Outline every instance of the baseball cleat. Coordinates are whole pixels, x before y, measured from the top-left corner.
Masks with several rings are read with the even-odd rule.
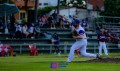
[[[67,61],[69,63],[72,61],[68,58]]]
[[[59,56],[62,54],[58,53],[58,57]]]
[[[98,53],[96,56],[97,59],[102,59],[102,58]]]

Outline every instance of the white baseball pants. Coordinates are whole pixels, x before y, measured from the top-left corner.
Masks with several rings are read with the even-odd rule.
[[[106,43],[104,42],[99,42],[99,48],[98,46],[99,52],[99,54],[102,55],[102,47],[106,56],[107,54],[108,56],[108,52],[106,47]]]
[[[82,40],[77,40],[72,46],[70,49],[70,51],[67,62],[71,62],[74,55],[74,51],[77,49],[80,49],[80,52],[82,56],[89,57],[96,58],[96,54],[87,53],[86,50],[87,43],[87,39],[80,39]]]

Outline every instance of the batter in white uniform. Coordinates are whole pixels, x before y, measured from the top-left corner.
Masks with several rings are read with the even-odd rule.
[[[74,30],[79,34],[77,36],[73,36],[74,39],[76,39],[76,41],[72,46],[70,49],[70,52],[68,57],[67,62],[71,62],[73,58],[74,54],[74,52],[76,49],[80,49],[80,52],[82,56],[95,58],[99,58],[101,57],[97,54],[93,54],[89,53],[86,52],[87,41],[85,31],[81,26],[80,24],[79,26],[79,20],[75,19],[77,20],[74,20],[73,24]]]

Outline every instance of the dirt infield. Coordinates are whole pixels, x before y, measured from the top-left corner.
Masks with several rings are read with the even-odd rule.
[[[111,63],[120,64],[120,57],[113,57],[115,58],[112,57],[110,58],[108,58],[96,59],[86,61],[84,62],[93,63]]]
[[[86,61],[72,61],[75,63],[109,63],[120,64],[120,57],[108,57],[106,58],[98,59],[94,59]]]

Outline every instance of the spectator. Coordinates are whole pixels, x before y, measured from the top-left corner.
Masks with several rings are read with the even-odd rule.
[[[41,22],[42,20],[40,16],[37,18],[37,23]]]
[[[47,19],[45,15],[43,15],[41,19],[43,23],[43,25],[46,24]]]
[[[29,33],[29,38],[34,38],[34,24],[31,24],[28,31]]]
[[[81,25],[84,29],[86,26],[87,28],[88,24],[83,18]]]
[[[16,29],[15,34],[16,38],[22,38],[22,28],[20,24],[16,24]]]
[[[9,31],[11,35],[11,37],[12,39],[14,35],[13,35],[15,32],[15,22],[16,20],[13,14],[11,17],[10,15],[10,24],[9,22],[10,26],[9,28],[11,29]]]
[[[53,16],[51,14],[49,18],[48,16],[48,20],[47,18],[49,25],[50,23],[51,29],[55,29],[55,23],[53,21]]]
[[[29,34],[27,24],[24,24],[22,28],[23,37],[26,38],[27,38]]]
[[[40,35],[41,31],[40,30],[40,26],[39,28],[38,24],[35,24],[34,30],[35,34],[35,36],[37,39]]]
[[[70,27],[70,23],[69,25],[68,23],[63,17],[63,20],[64,28],[69,27]]]
[[[52,43],[54,44],[55,52],[54,54],[58,53],[59,56],[61,52],[60,53],[59,47],[59,43],[60,43],[58,34],[56,33],[54,33],[52,37]]]
[[[73,17],[70,15],[69,14],[68,19],[71,23],[73,21]],[[73,26],[69,24],[69,28],[71,28]]]
[[[11,29],[12,28],[10,32],[10,38],[15,38],[16,26],[15,22],[14,24],[13,22]]]
[[[44,24],[47,20],[46,16],[44,14],[41,18],[42,22],[44,22]]]
[[[65,28],[63,20],[63,17],[61,15],[59,18],[60,28]]]
[[[43,35],[50,40],[50,43],[53,35],[53,34],[48,32],[44,32]]]
[[[74,15],[73,14],[73,18],[72,22],[73,22],[77,19],[79,19]]]
[[[57,21],[57,14],[55,10],[53,14],[52,13],[53,19],[53,21],[56,25]]]
[[[68,18],[70,21],[71,23],[73,19],[73,18],[70,14],[68,17]]]

